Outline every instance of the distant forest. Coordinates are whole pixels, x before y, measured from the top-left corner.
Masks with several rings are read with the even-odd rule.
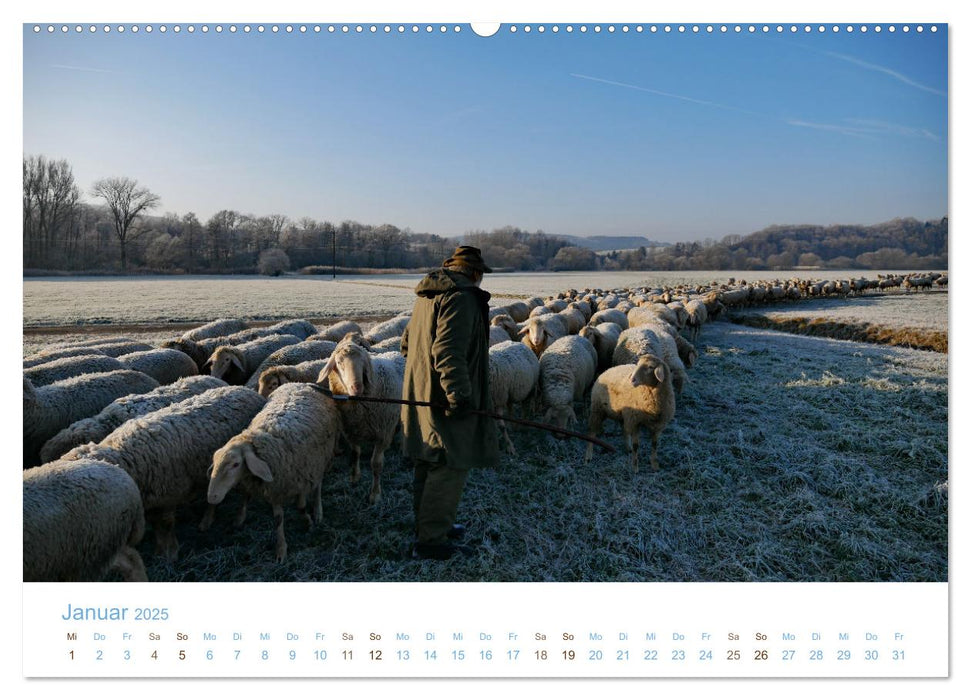
[[[457,244],[476,245],[492,268],[511,271],[630,270],[945,269],[948,265],[948,219],[924,221],[902,217],[874,225],[775,225],[747,235],[727,235],[719,241],[651,245],[607,252],[579,244],[581,239],[508,226],[490,231],[473,231],[451,238],[416,232],[390,224],[371,225],[348,220],[337,223],[304,217],[295,220],[280,214],[258,215],[223,209],[202,222],[195,214],[153,213],[160,207],[160,197],[126,177],[99,179],[88,192],[94,201],[83,202],[68,161],[25,155],[23,203],[23,273],[68,272],[196,274],[279,274],[292,271],[310,274],[372,270],[413,270],[437,267]]]

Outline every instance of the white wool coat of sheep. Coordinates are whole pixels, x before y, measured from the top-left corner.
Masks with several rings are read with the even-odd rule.
[[[502,328],[507,334],[508,340],[520,341],[520,325],[509,315],[504,313],[493,317],[490,321],[490,325]]]
[[[106,372],[121,369],[130,369],[117,359],[100,353],[69,357],[65,357],[33,366],[23,371],[24,378],[28,379],[36,386],[44,386],[59,381],[86,374]]]
[[[267,398],[280,386],[287,383],[315,383],[321,371],[327,363],[327,359],[303,362],[293,365],[280,365],[267,368],[260,374],[258,386],[258,393]]]
[[[386,321],[379,323],[374,326],[364,334],[366,340],[373,344],[378,343],[391,337],[401,336],[411,317],[400,315]]]
[[[531,308],[531,307],[528,303],[521,301],[517,301],[511,303],[506,306],[507,311],[506,312],[515,322],[519,323],[524,321],[528,318]]]
[[[79,347],[47,350],[42,352],[33,354],[22,359],[22,366],[24,370],[59,359],[87,355],[105,355],[107,354],[97,349],[86,346],[84,347]]]
[[[318,333],[318,329],[311,323],[304,319],[290,319],[270,325],[262,329],[270,334],[285,335],[294,335],[303,340]]]
[[[514,406],[523,404],[534,395],[539,377],[539,361],[531,349],[520,342],[506,340],[489,348],[489,388],[492,407],[497,414],[504,415],[507,411],[511,412]],[[498,427],[505,440],[509,453],[516,454],[515,448],[511,440],[505,421],[498,421]]]
[[[359,324],[353,321],[343,320],[335,323],[320,330],[316,335],[308,337],[308,339],[327,340],[338,342],[348,333],[354,332],[357,333],[363,333]]]
[[[231,489],[238,487],[248,500],[254,498],[267,502],[272,508],[275,521],[275,554],[278,562],[283,561],[288,550],[284,532],[284,505],[295,500],[299,509],[307,518],[309,525],[322,519],[321,484],[324,474],[331,468],[341,424],[339,413],[334,400],[324,395],[317,387],[307,384],[288,384],[278,389],[245,429],[213,454],[207,497],[211,505],[220,504]],[[311,513],[306,513],[308,497],[312,507]],[[244,510],[236,520],[240,525],[245,514]]]
[[[588,325],[597,325],[601,323],[609,322],[617,324],[622,330],[626,330],[629,326],[629,321],[627,315],[621,311],[611,308],[605,308],[597,311],[592,315]]]
[[[675,311],[662,304],[648,303],[648,304],[631,308],[627,313],[629,328],[633,328],[639,326],[656,322],[661,320],[669,324],[673,327],[677,328],[678,318]]]
[[[618,324],[611,322],[603,322],[595,325],[591,323],[580,330],[579,335],[586,338],[593,344],[598,356],[598,371],[601,371],[612,365],[613,355],[622,329]]]
[[[672,332],[668,325],[661,323],[653,323],[631,328],[621,333],[613,357],[613,365],[635,364],[641,355],[652,354],[664,360],[671,372],[673,385],[678,396],[682,393],[687,377],[685,366],[679,355],[677,342],[675,338],[676,332]]]
[[[539,358],[553,342],[568,335],[567,327],[563,319],[556,314],[545,314],[540,316],[532,316],[524,322],[519,332],[523,343],[529,347]]]
[[[401,399],[403,390],[404,358],[400,353],[372,354],[353,342],[342,341],[329,359],[320,374],[317,383],[328,387],[333,394]],[[371,460],[372,478],[369,500],[372,504],[377,503],[381,496],[380,478],[384,460],[384,453],[390,445],[400,422],[400,405],[347,400],[339,403],[343,435],[354,451],[351,480],[355,484],[360,478],[360,457],[362,448],[369,444],[373,445]]]
[[[182,352],[174,349],[159,348],[122,355],[116,359],[126,368],[142,372],[154,378],[161,384],[170,384],[182,378],[199,374],[197,365],[189,356]]]
[[[208,483],[208,471],[213,453],[234,436],[242,432],[267,401],[251,389],[239,386],[228,386],[213,389],[128,421],[107,436],[99,443],[89,443],[75,448],[63,456],[65,460],[90,458],[108,462],[124,469],[135,481],[141,494],[147,519],[154,527],[157,550],[170,561],[177,559],[178,543],[174,531],[176,508],[205,496]],[[211,511],[205,519],[211,522]]]
[[[143,537],[145,521],[141,497],[136,484],[125,471],[111,464],[94,460],[80,460],[68,462],[56,462],[23,472],[23,581],[30,582],[102,581],[108,573],[116,573],[126,581],[148,581],[144,564],[135,547]]]
[[[600,436],[604,420],[610,419],[621,423],[631,461],[632,472],[637,473],[638,467],[639,434],[642,427],[650,432],[652,446],[650,460],[653,469],[658,470],[657,451],[659,436],[675,414],[676,402],[671,374],[667,365],[661,358],[649,354],[640,356],[635,364],[619,365],[606,370],[595,381],[591,391],[591,406],[588,433],[590,437]],[[585,460],[589,464],[593,453],[593,443],[588,443]]]
[[[27,468],[40,464],[40,449],[46,442],[60,431],[79,420],[95,415],[114,400],[126,395],[145,393],[157,388],[159,383],[143,373],[127,370],[116,370],[111,372],[82,375],[41,387],[36,387],[27,379],[23,379],[23,467]]]
[[[268,356],[281,348],[301,342],[301,338],[294,335],[271,335],[237,345],[221,345],[214,350],[208,361],[211,375],[222,379],[232,385],[244,385]]]
[[[273,352],[264,359],[248,379],[245,385],[258,391],[261,374],[266,370],[274,366],[294,365],[304,362],[327,359],[337,346],[337,342],[326,340],[305,340],[298,343],[285,346]]]
[[[190,340],[198,340],[223,336],[227,336],[248,329],[248,325],[241,319],[220,318],[207,323],[203,325],[186,331],[181,337]]]
[[[686,325],[691,340],[695,342],[702,326],[707,322],[708,318],[707,308],[703,301],[699,299],[694,299],[689,301],[685,304],[685,308],[688,314]]]
[[[544,422],[552,422],[560,428],[566,428],[577,420],[572,402],[582,399],[596,377],[597,353],[590,341],[578,335],[570,335],[559,339],[550,345],[539,359],[540,366],[539,385],[542,403],[546,408]]]
[[[227,386],[222,380],[206,375],[195,375],[178,380],[172,384],[164,385],[142,394],[130,394],[117,399],[110,403],[96,415],[79,420],[60,431],[46,442],[40,450],[41,461],[46,463],[57,459],[75,447],[91,442],[99,442],[129,419],[138,417],[199,394],[210,389]]]

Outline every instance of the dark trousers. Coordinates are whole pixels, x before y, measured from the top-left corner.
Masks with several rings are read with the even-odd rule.
[[[458,507],[468,476],[468,470],[450,467],[443,463],[435,463],[418,459],[414,459],[414,483],[413,502],[415,517],[417,541],[423,544],[443,544],[447,542],[447,535],[456,518]]]

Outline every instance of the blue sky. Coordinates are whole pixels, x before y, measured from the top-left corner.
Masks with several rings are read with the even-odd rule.
[[[572,235],[642,235],[665,241],[715,239],[782,223],[874,223],[900,216],[936,218],[947,214],[947,27],[935,32],[775,33],[651,33],[509,32],[507,27],[491,38],[476,37],[464,24],[462,33],[266,34],[54,33],[24,31],[24,153],[68,159],[83,189],[101,176],[132,176],[161,196],[163,211],[195,212],[204,220],[220,209],[395,225],[449,236],[508,224]]]

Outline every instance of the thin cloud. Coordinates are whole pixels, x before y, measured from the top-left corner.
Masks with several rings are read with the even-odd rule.
[[[119,71],[80,66],[76,66],[59,64],[52,64],[51,67],[58,69],[70,70],[86,72],[91,72],[107,74],[114,74],[121,75],[125,73]]]
[[[923,84],[899,72],[885,66],[880,65],[867,62],[849,55],[826,51],[824,54],[837,59],[848,62],[866,69],[886,74],[903,83],[921,90],[944,97],[948,96],[946,92]]]
[[[940,142],[940,137],[924,128],[906,126],[877,120],[853,119],[844,119],[842,123],[833,124],[812,122],[795,119],[790,119],[785,122],[792,126],[834,132],[849,136],[865,137],[886,136],[897,136],[930,140],[936,142]]]
[[[570,73],[570,76],[577,78],[645,92],[671,98],[711,107],[744,113],[761,117],[765,115],[740,108],[677,94],[625,83],[605,79],[581,74]]]

